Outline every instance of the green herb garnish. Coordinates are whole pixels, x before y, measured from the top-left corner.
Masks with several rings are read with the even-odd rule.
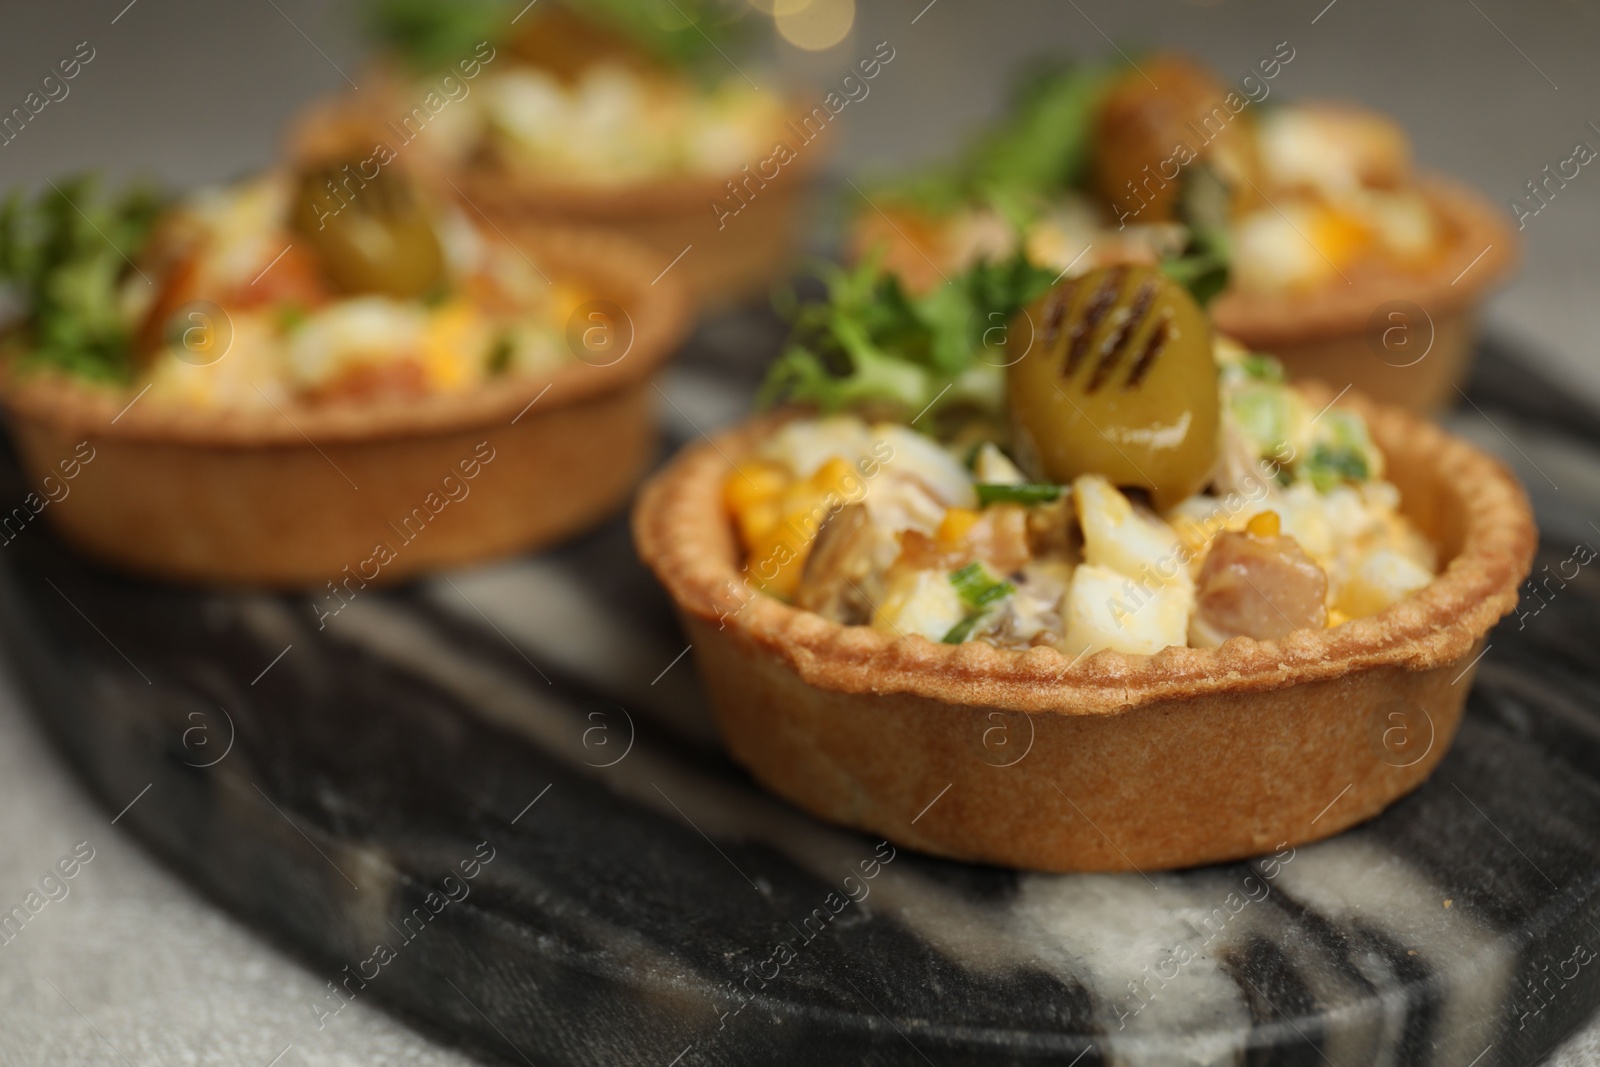
[[[1318,416],[1317,435],[1306,461],[1298,467],[1298,472],[1308,478],[1319,492],[1327,492],[1344,481],[1364,482],[1374,476],[1374,459],[1376,452],[1364,420],[1354,413],[1336,408],[1330,408]]]
[[[309,313],[303,306],[296,302],[289,302],[280,307],[277,312],[277,321],[280,332],[287,334],[295,332],[302,327],[309,317]]]
[[[982,612],[969,615],[953,626],[941,639],[942,643],[956,645],[966,641],[983,617]]]
[[[984,608],[1015,592],[1015,587],[1005,580],[996,577],[980,562],[973,562],[950,574],[950,581],[960,595],[963,602],[970,609]]]
[[[1328,492],[1343,481],[1364,481],[1371,475],[1366,456],[1361,450],[1350,446],[1318,443],[1313,448],[1310,456],[1302,470],[1319,492]]]
[[[975,489],[981,508],[1000,503],[1016,503],[1026,505],[1033,505],[1053,502],[1059,499],[1063,490],[1063,486],[1046,483],[1019,483],[1013,484],[991,483],[977,483]]]
[[[990,607],[1015,592],[1015,586],[992,575],[983,563],[976,561],[952,573],[949,578],[969,613],[943,636],[942,643],[959,644],[967,640],[987,614]]]
[[[17,192],[0,204],[0,284],[12,290],[23,312],[15,329],[29,360],[88,378],[121,383],[131,378],[133,330],[121,305],[121,285],[135,270],[131,262],[139,253],[163,204],[160,198],[146,189],[133,189],[116,198],[101,198],[92,177],[81,176],[56,183],[29,203]]]
[[[881,266],[881,255],[870,255],[852,269],[826,266],[820,271],[829,291],[825,300],[797,306],[792,336],[762,389],[763,404],[784,400],[813,404],[830,413],[848,407],[886,407],[901,418],[935,422],[941,411],[964,406],[994,415],[1003,403],[1004,369],[1003,340],[1013,315],[1050,286],[1055,272],[1031,266],[1021,253],[998,263],[980,262],[927,294],[908,296],[897,277]]]
[[[674,0],[670,3],[657,3],[652,0],[541,0],[541,7],[558,6],[619,35],[648,56],[661,63],[705,75],[732,76],[728,54],[743,47],[744,5],[721,4],[711,0]],[[369,0],[363,20],[369,37],[389,50],[419,74],[439,70],[472,56],[479,42],[506,43],[521,31],[537,35],[539,10],[527,11],[530,21],[511,26],[526,9],[521,0]]]
[[[367,35],[418,73],[428,73],[474,57],[476,46],[482,42],[497,42],[503,40],[516,13],[504,0],[374,0],[366,5],[362,19]]]

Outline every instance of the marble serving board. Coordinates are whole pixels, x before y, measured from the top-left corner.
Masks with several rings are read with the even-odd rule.
[[[121,578],[73,556],[39,523],[5,546],[0,631],[42,723],[119,824],[228,909],[294,950],[328,985],[303,1015],[307,1030],[338,1026],[345,1002],[374,1002],[497,1061],[546,1064],[1347,1064],[1521,1065],[1535,1061],[1600,1002],[1600,578],[1572,560],[1578,544],[1600,546],[1600,450],[1588,439],[1596,420],[1492,350],[1454,427],[1508,457],[1530,486],[1545,534],[1537,567],[1567,575],[1492,633],[1456,744],[1430,782],[1377,819],[1334,839],[1249,862],[1146,875],[1041,875],[939,861],[820,823],[763,792],[720,751],[669,603],[635,559],[623,519],[548,553],[330,604],[312,596],[190,590]],[[774,324],[750,315],[709,325],[662,387],[670,449],[736,417],[749,404],[751,351],[771,351]]]

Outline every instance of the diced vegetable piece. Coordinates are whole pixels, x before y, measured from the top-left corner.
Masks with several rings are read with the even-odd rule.
[[[975,487],[980,507],[1000,503],[1015,503],[1025,505],[1032,505],[1052,502],[1060,498],[1064,487],[1048,483],[1028,483],[1000,484],[979,482]]]
[[[1175,585],[1137,585],[1131,578],[1102,566],[1087,564],[1075,568],[1064,606],[1065,635],[1060,648],[1070,656],[1085,655],[1105,648],[1132,654],[1152,654],[1171,645],[1185,645],[1191,599],[1187,588]]]
[[[935,642],[942,641],[952,628],[964,620],[969,613],[960,595],[945,573],[939,571],[906,569],[898,572],[890,583],[888,592],[873,617],[873,628],[899,636],[919,634]]]
[[[972,466],[975,482],[993,485],[1012,485],[1026,482],[1025,477],[1012,461],[992,442],[984,442],[975,451]]]
[[[1084,537],[1086,562],[1107,568],[1145,584],[1189,586],[1190,578],[1187,563],[1191,553],[1181,546],[1175,532],[1158,518],[1137,513],[1128,498],[1098,475],[1086,475],[1073,482],[1073,496]]]
[[[996,577],[980,562],[974,562],[951,574],[950,581],[961,597],[964,604],[973,609],[983,608],[1015,592],[1015,588],[1008,582]]]
[[[1244,355],[1239,361],[1239,365],[1245,374],[1252,379],[1272,384],[1282,384],[1287,380],[1281,362],[1272,355],[1251,352]]]
[[[1257,447],[1261,455],[1273,454],[1280,444],[1291,439],[1291,421],[1293,413],[1289,394],[1282,386],[1252,383],[1243,385],[1235,391],[1230,399],[1230,409],[1236,424]]]
[[[983,612],[969,615],[949,630],[942,639],[942,643],[949,644],[960,644],[968,640],[974,630],[983,617]]]
[[[1319,443],[1313,446],[1313,450],[1304,467],[1305,474],[1319,492],[1327,492],[1344,481],[1363,481],[1370,477],[1370,470],[1364,453],[1350,446]]]
[[[1331,407],[1319,417],[1310,453],[1302,467],[1302,472],[1319,492],[1327,492],[1343,481],[1361,482],[1382,476],[1382,456],[1372,441],[1364,420],[1356,413]]]

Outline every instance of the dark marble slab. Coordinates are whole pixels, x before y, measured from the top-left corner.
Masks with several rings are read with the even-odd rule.
[[[327,998],[306,1007],[306,1028],[335,1027],[344,997],[370,1000],[505,1062],[575,1064],[1099,1063],[1428,1064],[1461,1067],[1532,1063],[1600,1003],[1600,603],[1593,567],[1493,634],[1457,744],[1429,784],[1370,824],[1282,859],[1165,874],[1045,876],[936,861],[817,823],[762,792],[719,751],[666,600],[635,560],[621,519],[552,553],[355,597],[324,628],[308,597],[189,590],[138,582],[97,569],[64,550],[41,523],[4,548],[0,630],[37,711],[61,750],[123,826],[224,906],[296,950],[329,982]],[[1591,416],[1541,419],[1537,384],[1492,348],[1462,427],[1539,469],[1600,471]],[[756,375],[738,353],[771,348],[773,324],[749,315],[703,329],[686,368],[663,386],[682,409],[676,437],[742,403]],[[1526,472],[1548,534],[1538,565],[1568,559],[1597,502]]]

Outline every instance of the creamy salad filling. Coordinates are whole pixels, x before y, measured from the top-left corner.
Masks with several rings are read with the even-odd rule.
[[[1169,646],[1213,647],[1236,635],[1267,639],[1372,615],[1430,583],[1438,568],[1434,549],[1399,510],[1399,492],[1383,478],[1384,460],[1358,414],[1333,406],[1319,413],[1285,383],[1275,362],[1222,340],[1216,344],[1223,444],[1203,489],[1160,511],[1143,491],[1121,489],[1103,474],[1085,472],[1066,484],[1032,482],[1007,450],[993,441],[941,443],[899,422],[873,422],[852,413],[784,422],[725,482],[725,501],[745,547],[749,573],[766,592],[841,623],[949,643],[975,640],[1014,650],[1047,644],[1075,657],[1103,649],[1150,654]]]
[[[570,284],[551,280],[524,250],[476,228],[454,207],[431,202],[389,161],[362,160],[342,165],[335,160],[298,172],[280,171],[157,206],[138,199],[107,203],[85,182],[75,182],[29,206],[14,198],[0,215],[0,273],[19,295],[24,312],[5,337],[29,361],[145,391],[156,401],[229,410],[268,409],[286,404],[356,403],[464,391],[503,375],[549,372],[572,358],[566,336],[568,320],[587,295]],[[120,234],[115,246],[99,233]]]
[[[355,188],[345,200],[330,192],[323,219],[297,229],[294,200],[302,194],[289,174],[274,174],[239,185],[205,191],[178,205],[159,223],[148,254],[163,270],[151,286],[136,275],[122,283],[123,311],[152,341],[140,372],[155,396],[200,406],[254,408],[292,400],[306,402],[356,401],[381,396],[419,396],[468,390],[499,374],[550,371],[568,359],[563,333],[566,317],[583,301],[580,291],[548,280],[523,252],[491,235],[487,239],[457,209],[431,206],[421,215],[423,237],[396,242],[404,223],[378,209],[379,187]],[[342,253],[324,235],[348,229],[356,244],[368,240],[377,254],[365,277],[330,277],[326,260]],[[420,282],[381,275],[385,255],[438,259],[433,276]],[[183,309],[197,300],[204,304],[188,314]]]
[[[668,4],[639,4],[629,0],[549,0],[528,6],[470,2],[428,5],[406,0],[375,0],[369,26],[397,70],[397,100],[422,102],[407,115],[394,117],[385,134],[406,142],[426,131],[425,149],[446,168],[492,166],[568,185],[617,186],[670,177],[727,176],[769,154],[782,123],[781,100],[729,65],[740,55],[740,69],[752,62],[745,47],[755,11],[710,0],[677,0]]]
[[[741,166],[766,155],[783,121],[779,99],[740,80],[705,86],[616,63],[598,63],[568,82],[532,65],[483,74],[477,92],[447,117],[461,128],[450,137],[461,163],[476,152],[504,165],[575,183],[620,185],[667,176],[720,176],[736,173]]]

